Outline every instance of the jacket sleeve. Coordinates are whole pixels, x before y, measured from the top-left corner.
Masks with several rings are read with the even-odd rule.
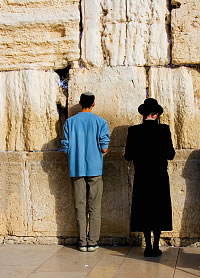
[[[65,139],[61,140],[61,143],[63,147],[64,152],[67,154],[68,154],[69,144],[69,132],[68,121],[66,121],[63,128],[64,138]]]
[[[128,132],[127,139],[126,143],[125,150],[124,158],[128,161],[134,160],[133,159],[132,150],[133,142],[132,137],[133,139],[131,130],[129,127]]]
[[[167,126],[166,133],[167,146],[166,151],[166,156],[167,160],[172,160],[174,158],[175,154],[175,149],[174,149],[171,137],[171,133],[169,127],[170,126]]]
[[[110,135],[108,126],[106,121],[105,121],[101,129],[100,133],[99,142],[101,149],[108,149],[108,147],[110,140]]]

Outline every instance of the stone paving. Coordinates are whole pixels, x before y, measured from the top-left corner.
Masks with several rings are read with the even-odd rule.
[[[50,245],[2,245],[0,248],[0,278],[87,278],[135,278],[191,278],[200,277],[200,248],[196,248],[188,247],[184,248],[162,247],[163,253],[162,257],[154,258],[143,258],[143,248],[139,247],[101,247],[95,252],[80,252],[75,247]]]

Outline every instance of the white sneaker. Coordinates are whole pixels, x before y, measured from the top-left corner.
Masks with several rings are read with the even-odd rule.
[[[95,246],[88,246],[88,252],[93,252],[97,250],[98,248],[99,250],[99,246],[97,245],[93,245]]]
[[[79,246],[79,251],[83,252],[87,252],[88,250],[87,246]]]

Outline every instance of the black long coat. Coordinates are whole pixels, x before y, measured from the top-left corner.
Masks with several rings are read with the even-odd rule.
[[[162,231],[168,231],[172,230],[172,214],[170,192],[168,172],[167,171],[168,164],[167,160],[173,159],[175,155],[175,151],[173,147],[169,126],[164,124],[158,124],[157,121],[151,120],[145,120],[143,124],[133,126],[128,129],[128,134],[124,158],[129,161],[133,161],[135,170],[133,190],[131,216],[131,231],[143,231],[147,229],[153,230],[158,229]]]

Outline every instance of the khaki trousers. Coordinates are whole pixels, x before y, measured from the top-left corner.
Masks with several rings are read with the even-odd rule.
[[[74,195],[76,212],[77,220],[79,231],[79,245],[82,246],[92,245],[96,245],[98,240],[100,236],[101,216],[101,202],[103,190],[103,183],[102,176],[97,176],[95,177],[80,177],[72,178],[74,191]],[[87,232],[87,211],[89,216],[89,232]],[[88,212],[87,210],[88,207]]]

